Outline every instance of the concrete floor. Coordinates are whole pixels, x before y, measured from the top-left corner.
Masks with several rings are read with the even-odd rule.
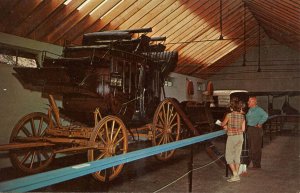
[[[299,133],[283,132],[282,134],[275,137],[271,142],[268,136],[264,136],[264,143],[262,163],[262,170],[248,170],[248,176],[242,177],[240,182],[230,183],[226,181],[225,173],[225,169],[215,163],[211,163],[212,159],[206,154],[202,144],[194,148],[194,169],[193,173],[192,192],[219,193],[230,193],[235,192],[248,193],[262,193],[266,192],[275,193],[300,193],[300,148]],[[190,148],[183,148],[177,150],[175,158],[167,162],[161,162],[152,157],[140,160],[126,164],[122,172],[118,178],[107,186],[94,180],[91,175],[84,176],[76,179],[39,189],[33,191],[44,192],[157,192],[189,192],[188,164],[190,159]],[[50,169],[58,168],[84,162],[86,161],[86,155],[76,155],[71,158],[64,158],[56,159]],[[11,168],[0,169],[0,181],[17,178],[21,175]],[[213,141],[221,153],[224,152],[224,139],[220,138]],[[150,145],[142,141],[141,143],[130,145],[132,149],[139,149]],[[173,182],[175,182],[164,189],[163,187]]]

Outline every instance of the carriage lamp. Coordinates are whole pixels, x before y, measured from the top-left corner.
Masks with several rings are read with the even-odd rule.
[[[111,74],[110,82],[110,86],[121,87],[122,87],[122,77],[119,75],[115,74]]]

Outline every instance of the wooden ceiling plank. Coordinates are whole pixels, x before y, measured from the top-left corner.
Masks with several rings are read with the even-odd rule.
[[[223,67],[229,65],[235,61],[237,59],[244,53],[244,48],[241,46],[239,46],[235,48],[235,49],[228,53],[223,57],[211,64],[204,68],[200,68],[193,72],[192,75],[197,75],[202,74],[206,75],[206,73],[209,73],[211,75],[216,72],[220,70]],[[253,42],[248,42],[249,47],[251,47],[255,45],[256,44],[252,41]]]
[[[231,64],[237,60],[243,53],[243,49],[242,47],[238,47],[238,48],[221,59],[212,65],[208,66],[209,67],[201,70],[196,71],[198,72],[193,73],[194,76],[199,76],[207,78],[211,77],[214,74],[219,71],[220,71],[220,69]],[[252,43],[254,42],[250,43],[249,42],[250,47],[254,45],[256,45]]]
[[[151,26],[153,29],[156,29],[156,26],[160,24],[159,23],[163,22],[167,18],[173,13],[177,11],[180,7],[185,5],[190,0],[183,0],[181,1],[176,1],[166,8],[160,13],[150,21],[147,23],[143,25],[146,26]],[[153,33],[149,33],[148,35],[153,35]],[[156,30],[153,30],[153,31],[154,32]]]
[[[10,33],[12,29],[16,26],[20,25],[20,24],[27,16],[31,14],[32,11],[42,3],[44,3],[40,0],[31,0],[27,1],[21,1],[14,7],[10,13],[1,24],[5,27],[4,30],[5,33]]]
[[[285,34],[284,32],[277,29],[272,26],[269,25],[271,24],[265,23],[262,25],[266,26],[265,30],[268,30],[268,34],[273,37],[273,39],[277,40],[277,41],[281,39],[285,41],[284,42],[291,44],[295,44],[299,43],[300,39],[300,34],[293,34],[287,33]]]
[[[179,40],[183,40],[182,37],[193,39],[197,38],[198,34],[197,32],[202,29],[207,28],[211,28],[212,24],[210,23],[214,23],[219,20],[215,18],[215,14],[212,14],[218,12],[217,9],[218,9],[216,3],[210,3],[213,1],[209,1],[205,3],[204,3],[197,9],[187,17],[184,18],[180,23],[170,30],[168,32],[166,35],[168,38],[166,42],[166,43],[173,42],[178,42]]]
[[[21,2],[18,0],[0,0],[1,5],[0,16],[0,29],[3,33],[4,29],[4,27],[5,27],[3,23],[3,21],[4,23],[6,19],[7,21],[8,16],[13,12],[14,8],[15,7]]]
[[[206,60],[208,60],[207,65],[203,65],[202,70],[207,68],[211,65],[215,63],[217,61],[221,59],[233,51],[242,44],[242,42],[240,45],[238,44],[231,45],[234,43],[229,41],[227,43],[223,41],[224,43],[221,48],[214,53],[213,53],[209,56],[214,60],[209,60],[209,58]],[[194,68],[196,69],[190,69],[186,72],[189,74],[191,74],[196,73],[194,72],[198,70],[198,68]]]
[[[163,3],[163,0],[157,0],[155,1],[151,1],[135,13],[129,19],[125,21],[120,25],[117,27],[120,29],[129,29],[136,23],[140,20],[142,20],[147,14],[151,13],[151,12],[154,8],[158,6],[162,3]],[[150,27],[152,26],[147,26]]]
[[[298,18],[299,20],[300,14],[300,6],[298,7],[294,6],[287,2],[282,1],[278,1],[278,0],[275,2],[281,6],[275,8],[278,8],[276,9],[282,10],[283,13],[289,15],[290,17],[294,17],[296,19]],[[274,5],[273,6],[274,8]]]
[[[214,68],[212,67],[216,66],[214,65],[219,63],[222,62],[226,63],[226,60],[230,59],[230,55],[234,52],[240,50],[241,52],[240,56],[241,55],[244,54],[244,49],[242,44],[241,46],[239,46],[234,50],[231,52],[230,52],[225,56],[217,61],[214,62],[209,64],[207,67],[196,70],[195,73],[200,72],[202,72],[209,68]],[[246,50],[247,49],[254,46],[258,44],[258,41],[256,39],[254,40],[249,39],[247,42],[247,46]]]
[[[46,35],[50,32],[52,31],[58,26],[68,17],[75,11],[76,11],[77,7],[85,1],[86,0],[74,0],[76,1],[72,1],[67,5],[62,5],[64,6],[58,8],[38,26],[32,31],[27,34],[27,37],[38,40],[42,40],[45,39]],[[46,42],[47,42],[47,40],[43,40]]]
[[[233,48],[228,48],[228,45],[232,45],[232,47],[236,47],[236,45],[240,45],[240,42],[243,42],[243,38],[239,38],[241,39],[227,40],[223,40],[214,42],[211,47],[207,49],[203,52],[202,52],[205,57],[204,57],[200,60],[195,57],[194,56],[195,60],[190,62],[193,63],[209,63],[207,64],[213,63],[216,59],[217,58],[224,55],[224,51],[230,52],[232,49]],[[232,26],[232,30],[233,29],[230,33],[229,31],[228,34],[232,33],[232,34],[236,33],[235,26]],[[244,31],[240,29],[239,27],[239,31]]]
[[[205,41],[206,40],[218,39],[220,35],[219,24],[219,19],[214,19],[216,18],[214,14],[209,14],[214,17],[212,18],[210,17],[206,18],[207,22],[208,24],[209,22],[208,28],[202,28],[204,29],[198,28],[201,29],[201,30],[196,37],[196,38],[191,39],[188,41],[202,41],[204,40],[204,42],[201,42],[201,46],[202,44],[204,48],[206,44],[209,44],[209,41]],[[194,44],[189,44],[191,45],[185,45],[183,49],[183,47],[180,47],[181,53],[183,56],[186,54],[191,55],[198,49],[199,49],[198,45]],[[224,5],[225,9],[227,8],[226,4],[225,6]],[[217,27],[212,27],[212,26],[216,26]],[[187,58],[186,57],[182,57],[185,58]],[[227,5],[229,5],[228,3]]]
[[[215,46],[205,46],[202,51],[202,49],[200,49],[202,45],[200,46],[196,46],[198,47],[198,51],[197,49],[193,49],[195,50],[192,56],[189,57],[191,58],[195,58],[194,60],[190,61],[183,61],[181,62],[190,63],[200,63],[202,64],[207,63],[203,57],[201,59],[197,59],[197,56],[201,55],[206,56],[211,54],[208,52],[215,53],[216,53],[216,48],[217,50],[220,46],[219,45]],[[254,19],[255,18],[251,17],[253,25],[257,26],[257,24]],[[235,30],[237,26],[232,26],[232,29],[233,33],[236,33]],[[243,32],[243,28],[237,28],[242,32]],[[216,43],[224,41],[223,40],[219,41],[214,42]],[[236,24],[234,25],[239,25],[236,21]],[[247,22],[249,27],[250,23],[248,22]],[[254,27],[250,26],[252,30]],[[233,40],[236,41],[238,40]],[[184,67],[183,65],[182,67]],[[231,19],[230,20],[231,22]],[[248,32],[249,34],[249,31]]]
[[[274,8],[265,4],[254,2],[252,2],[248,4],[254,12],[256,14],[262,15],[266,17],[267,18],[269,18],[270,22],[272,22],[276,21],[276,23],[282,23],[287,24],[287,23],[292,26],[299,26],[300,21],[299,20],[299,14],[295,15],[296,16],[289,14],[292,12],[287,13],[283,13],[278,11],[278,7]],[[265,11],[268,10],[268,12]],[[294,24],[295,23],[297,24]]]
[[[100,5],[92,11],[93,13],[88,16],[84,17],[81,21],[68,30],[61,38],[62,40],[66,40],[72,42],[76,37],[79,33],[81,35],[80,31],[84,33],[85,30],[98,20],[106,13],[112,9],[118,4],[122,1],[120,0],[111,0],[109,1],[104,1],[103,4]]]
[[[128,11],[133,4],[136,3],[136,0],[125,0],[127,1],[122,1],[121,4],[117,5],[119,6],[115,8],[113,12],[110,12],[103,17],[102,19],[98,20],[93,24],[86,29],[83,29],[72,38],[71,41],[77,44],[80,44],[82,40],[82,36],[84,33],[88,33],[93,32],[100,31],[112,21],[120,16],[121,18],[121,14],[122,14]],[[145,1],[144,2],[145,4]]]
[[[285,5],[282,4],[282,1],[278,2],[277,1],[275,5],[274,2],[267,4],[267,1],[262,2],[260,1],[252,1],[250,4],[254,3],[253,4],[253,8],[256,8],[256,10],[262,13],[266,14],[266,10],[268,10],[268,14],[270,18],[283,19],[288,22],[292,24],[294,23],[292,22],[299,22],[300,12],[293,12],[293,9],[285,9]],[[287,19],[284,19],[285,18]]]
[[[180,41],[185,42],[190,42],[194,40],[196,38],[200,39],[199,34],[206,34],[204,33],[212,27],[210,26],[217,26],[219,23],[219,19],[215,20],[216,19],[216,15],[209,12],[208,15],[205,15],[201,18],[205,18],[204,21],[204,23],[201,22],[202,19],[191,27],[190,30],[186,30],[186,32],[183,32],[182,35],[179,36],[175,39],[169,41],[178,42]],[[169,49],[173,50],[182,50],[183,47],[185,47],[185,45],[175,44],[172,46],[168,47]],[[209,8],[211,11],[212,13],[215,10],[211,10],[212,8]],[[217,11],[220,9],[217,7],[215,11]],[[236,6],[236,8],[239,8],[239,6]],[[214,23],[212,23],[212,20],[214,20]],[[209,21],[210,22],[206,22],[205,20]],[[235,12],[235,9],[232,11]],[[225,8],[226,10],[226,5]]]
[[[269,29],[268,30],[267,28],[266,33],[271,34],[268,36],[272,39],[273,39],[281,44],[291,48],[295,50],[300,51],[300,41],[299,37],[298,39],[293,38],[290,36],[284,36],[280,38],[277,37],[282,35],[280,33],[275,31],[276,32],[272,31],[268,31]]]
[[[285,28],[287,27],[280,25],[282,24],[273,25],[275,24],[268,22],[270,21],[263,19],[265,18],[260,18],[260,24],[261,22],[263,27],[268,29],[269,27],[270,31],[276,31],[281,33],[282,35],[287,36],[295,36],[300,35],[300,31],[298,30],[299,31],[294,30],[293,32],[291,28]]]
[[[299,29],[294,29],[294,27],[286,24],[287,23],[286,21],[282,21],[282,18],[277,19],[276,22],[274,22],[272,17],[271,19],[268,15],[264,14],[264,10],[260,10],[258,11],[255,9],[260,9],[258,8],[254,9],[255,8],[250,6],[249,9],[253,9],[253,11],[257,18],[263,25],[262,25],[265,30],[268,31],[270,37],[272,32],[273,34],[275,29],[283,34],[291,35],[289,34],[299,34]],[[279,36],[274,38],[277,40],[278,41],[283,36]],[[268,29],[268,27],[270,28],[272,29]],[[279,21],[281,22],[278,22]]]
[[[188,45],[187,44],[186,48],[182,48],[180,49],[181,51],[180,55],[184,57],[182,58],[191,58],[189,57],[185,57],[185,53],[186,54],[192,57],[199,55],[200,54],[196,51],[202,48],[201,47],[205,48],[206,51],[207,49],[207,47],[205,47],[211,43],[208,41],[204,42],[201,42],[200,48],[198,44]],[[211,29],[209,30],[205,29],[203,34],[196,39],[195,41],[199,41],[207,39],[207,40],[218,39],[220,35],[219,29],[215,28],[217,29]],[[230,21],[236,16],[234,15],[240,14],[236,11],[234,11],[232,15],[231,13],[230,16],[228,19]],[[186,61],[180,61],[179,59],[179,62],[188,62]],[[218,24],[219,20],[215,23]],[[227,35],[223,36],[226,38]],[[214,36],[214,37],[212,36],[213,34]]]
[[[89,17],[89,13],[94,9],[105,0],[90,0],[86,5],[79,10],[77,10],[72,14],[58,26],[45,37],[44,40],[46,40],[50,42],[61,44],[63,44],[63,40],[62,42],[58,42],[56,41],[60,40],[63,35],[70,29],[86,17]]]
[[[131,6],[125,11],[116,18],[110,22],[109,26],[108,28],[112,30],[117,29],[126,29],[124,28],[120,28],[120,26],[128,20],[129,20],[138,12],[150,3],[151,3],[151,0],[145,0],[141,1],[138,1]]]
[[[296,33],[299,32],[300,28],[295,30],[293,26],[289,26],[284,22],[272,22],[272,21],[269,17],[268,19],[268,15],[264,15],[264,13],[256,13],[256,14],[258,17],[258,19],[260,22],[263,21],[266,23],[270,24],[270,26],[274,26],[274,28],[279,30],[280,31],[284,32],[285,31],[292,33]]]
[[[170,24],[172,21],[177,20],[175,21],[180,21],[180,19],[177,19],[183,14],[190,9],[192,9],[192,7],[197,6],[200,2],[196,0],[190,0],[181,5],[171,13],[169,15],[154,26],[151,27],[153,27],[153,31],[150,34],[150,36],[165,36],[164,31],[165,33],[165,28],[167,28]]]
[[[16,26],[16,27],[12,32],[12,34],[14,34],[18,36],[26,37],[28,33],[35,29],[39,24],[40,24],[50,15],[60,6],[63,6],[63,4],[65,0],[47,0],[46,2],[35,11],[20,24],[22,25]]]
[[[283,0],[286,2],[294,6],[299,8],[300,7],[300,3],[299,0]]]
[[[141,19],[140,19],[132,25],[129,27],[133,29],[137,28],[148,27],[153,27],[147,24],[162,12],[176,2],[176,0],[164,0],[163,2],[155,7],[150,11]]]
[[[155,30],[153,31],[151,35],[154,36],[166,36],[168,41],[168,36],[169,32],[175,28],[178,28],[178,24],[181,23],[182,26],[182,24],[184,19],[185,19],[191,15],[191,14],[205,3],[209,1],[207,0],[205,2],[203,1],[199,1],[194,4],[192,5],[194,6],[190,6],[187,8],[183,7],[176,13],[178,14],[173,14],[172,16],[167,19],[166,18],[167,22],[162,22],[162,25],[160,24],[156,26],[155,25]]]
[[[215,61],[215,57],[218,57],[213,55],[222,55],[222,51],[224,50],[226,51],[227,49],[228,53],[229,53],[231,49],[228,49],[228,44],[223,44],[223,46],[222,45],[218,45],[214,46],[217,48],[213,48],[213,45],[212,47],[213,49],[210,48],[204,51],[208,53],[206,54],[205,52],[204,55],[205,56],[207,57],[202,60],[207,61],[209,62],[205,62],[209,64],[214,62]],[[241,39],[236,39],[230,42],[233,43],[236,45],[239,45],[244,46],[244,43],[243,38],[239,38]],[[253,25],[249,26],[249,28],[253,30],[251,31],[247,32],[249,33],[251,32],[257,28],[257,23],[255,22],[250,23]],[[195,56],[195,60],[191,62],[198,63],[202,61],[200,61]],[[228,32],[231,33],[235,33],[235,26],[232,26],[233,29],[232,32]],[[217,43],[221,43],[225,40],[220,40],[222,41],[215,42]],[[239,28],[238,27],[239,31],[243,31],[243,29]],[[224,45],[225,49],[223,48]],[[242,45],[241,43],[242,41]],[[235,45],[234,47],[236,47]],[[257,40],[257,37],[256,38]],[[218,49],[219,48],[221,49]]]

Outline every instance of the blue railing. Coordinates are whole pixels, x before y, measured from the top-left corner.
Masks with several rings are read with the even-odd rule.
[[[100,160],[85,163],[77,165],[46,172],[33,175],[12,180],[0,183],[0,192],[24,192],[33,190],[72,179],[89,174],[108,168],[140,159],[164,152],[190,145],[204,141],[224,135],[226,133],[222,130],[214,132],[194,137],[178,141],[162,145],[143,149],[131,152],[124,154],[111,157]]]

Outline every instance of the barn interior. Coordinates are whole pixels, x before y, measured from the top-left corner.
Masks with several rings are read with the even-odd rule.
[[[137,33],[132,33],[132,39],[138,39],[145,35],[150,38],[165,37],[162,41],[154,41],[152,45],[163,47],[166,52],[178,52],[178,61],[171,73],[164,77],[163,87],[165,97],[172,97],[181,102],[187,101],[201,103],[207,101],[207,91],[230,90],[244,90],[257,97],[259,105],[271,116],[280,117],[273,122],[268,122],[265,126],[263,156],[263,168],[259,171],[249,171],[249,176],[244,177],[238,185],[227,184],[225,176],[225,169],[215,164],[203,170],[195,171],[192,186],[187,176],[165,189],[159,190],[189,169],[190,148],[179,149],[175,159],[165,163],[158,162],[150,157],[129,164],[128,169],[107,188],[105,184],[100,185],[90,177],[82,177],[75,180],[65,187],[62,183],[55,186],[47,186],[37,191],[80,191],[153,192],[157,191],[188,192],[229,192],[232,188],[244,192],[297,192],[300,166],[298,162],[299,147],[300,75],[300,0],[294,0],[168,0],[5,0],[0,0],[0,7],[0,122],[1,128],[0,145],[9,143],[12,130],[21,118],[32,112],[47,112],[48,101],[43,92],[27,89],[16,77],[14,67],[42,68],[45,59],[54,60],[61,58],[67,46],[82,46],[84,42],[84,35],[93,33],[143,29],[152,29]],[[18,178],[24,175],[11,168],[8,151],[0,151],[0,172],[6,174],[1,177],[1,182]],[[194,160],[202,165],[212,160],[205,151],[205,143],[195,148]],[[67,165],[78,164],[67,159],[70,156],[63,156],[49,171]],[[220,152],[224,153],[224,137],[216,138],[213,142]],[[132,145],[134,150],[150,146],[147,141]],[[63,105],[60,97],[56,101],[59,107]],[[76,155],[73,160],[87,161]],[[73,185],[84,184],[77,188]]]

